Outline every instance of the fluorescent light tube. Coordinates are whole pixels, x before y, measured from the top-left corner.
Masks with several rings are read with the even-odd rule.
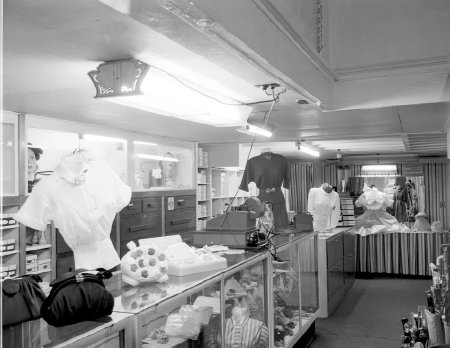
[[[236,129],[237,131],[251,135],[258,135],[266,137],[270,137],[272,136],[272,132],[263,128],[258,127],[254,125],[247,124],[246,126],[242,128]]]
[[[164,156],[152,155],[137,153],[136,156],[138,158],[148,159],[160,161],[174,162],[178,162],[180,161],[176,158]]]
[[[126,140],[121,138],[116,138],[112,137],[95,135],[91,134],[83,134],[82,139],[90,141],[107,142],[115,142],[126,143]]]
[[[391,171],[396,172],[397,170],[397,166],[395,165],[363,165],[361,168],[362,171],[382,172],[386,172]]]
[[[149,142],[139,141],[134,141],[132,142],[136,145],[152,146],[158,146],[158,144]]]
[[[300,144],[299,150],[302,152],[306,153],[315,157],[319,157],[320,156],[320,152],[305,144]]]

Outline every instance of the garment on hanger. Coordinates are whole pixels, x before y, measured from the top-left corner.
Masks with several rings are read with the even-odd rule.
[[[394,191],[393,201],[393,205],[394,215],[399,222],[404,222],[408,221],[408,215],[407,211],[409,207],[408,194],[408,192],[406,186],[398,186]]]
[[[92,162],[86,152],[78,152],[64,157],[51,175],[44,178],[36,185],[23,206],[16,215],[16,220],[37,230],[44,230],[49,222],[53,221],[55,227],[58,228],[64,240],[73,251],[75,260],[75,267],[89,269],[101,268],[110,269],[120,264],[120,259],[110,239],[111,227],[116,214],[129,203],[131,196],[131,189],[123,183],[114,171],[105,166]]]
[[[324,184],[317,188],[311,188],[308,195],[308,211],[313,217],[313,223],[314,231],[318,231],[323,232],[332,228],[335,228],[338,224],[340,216],[340,199],[338,193],[332,190],[331,184]]]
[[[345,187],[345,192],[349,192],[351,197],[352,196],[358,196],[363,193],[364,183],[364,178],[362,177],[349,177]]]
[[[289,189],[289,168],[288,163],[284,156],[270,152],[265,152],[248,160],[245,169],[239,189],[249,192],[248,184],[254,182],[259,190],[258,198],[263,202],[271,202],[273,212],[275,229],[280,228],[287,227],[289,223],[285,201],[285,198],[281,189],[282,185],[285,189]]]

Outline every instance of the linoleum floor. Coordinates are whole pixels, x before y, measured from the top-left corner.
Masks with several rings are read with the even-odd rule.
[[[374,279],[356,279],[355,283],[346,296],[329,318],[320,318],[316,320],[316,335],[309,348],[399,348],[402,334],[400,319],[406,317],[412,312],[417,312],[417,305],[426,305],[425,291],[432,285],[432,279],[406,279],[376,278]]]

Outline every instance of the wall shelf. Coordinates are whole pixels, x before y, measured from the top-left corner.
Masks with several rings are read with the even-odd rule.
[[[0,252],[0,257],[2,257],[15,254],[19,253],[19,251],[17,250],[14,250],[10,251]]]
[[[16,225],[4,226],[0,227],[0,231],[8,230],[16,228],[20,227],[19,226],[18,224],[14,224]]]
[[[50,244],[39,244],[37,245],[27,246],[26,249],[27,252],[32,251],[47,249],[51,248],[53,246]]]

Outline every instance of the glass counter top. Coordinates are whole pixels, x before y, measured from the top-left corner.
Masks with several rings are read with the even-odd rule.
[[[267,252],[267,247],[260,250],[241,250],[241,253],[231,254],[223,254],[227,261],[227,268],[208,272],[197,273],[181,277],[179,276],[169,275],[168,281],[164,283],[158,283],[154,282],[148,283],[143,283],[137,286],[132,286],[122,281],[121,272],[117,273],[110,279],[105,281],[106,288],[113,294],[115,301],[114,311],[135,314],[152,307],[160,304],[165,301],[174,297],[222,274],[230,271],[242,264],[262,256]],[[281,233],[273,237],[272,242],[277,248],[292,242],[315,234],[310,232],[293,234],[287,229],[285,233]]]

